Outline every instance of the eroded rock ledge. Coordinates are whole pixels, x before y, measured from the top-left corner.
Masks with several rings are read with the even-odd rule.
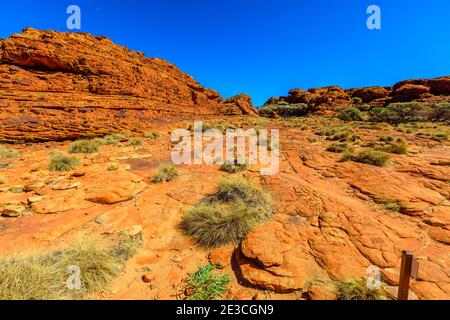
[[[249,99],[242,101],[242,96],[232,99],[225,105],[220,95],[215,91],[203,87],[189,75],[184,73],[171,63],[157,58],[146,58],[143,53],[133,51],[115,44],[107,38],[84,33],[64,33],[52,31],[43,31],[27,28],[20,34],[15,34],[0,42],[0,141],[12,142],[19,141],[42,141],[71,139],[83,136],[94,137],[121,130],[137,130],[161,124],[168,120],[181,119],[203,118],[224,113],[238,114],[257,113]]]

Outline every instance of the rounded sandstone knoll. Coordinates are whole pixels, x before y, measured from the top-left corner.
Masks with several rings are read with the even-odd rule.
[[[14,34],[9,39],[0,40],[0,132],[0,141],[10,142],[27,141],[43,141],[73,139],[83,136],[94,137],[125,130],[141,131],[167,121],[219,115],[224,113],[239,114],[256,113],[248,96],[242,95],[228,101],[226,106],[220,95],[215,91],[203,87],[189,75],[184,73],[174,65],[162,59],[145,57],[144,53],[136,52],[115,44],[107,38],[84,33],[74,33],[36,30],[27,27],[21,34]]]
[[[225,105],[225,109],[224,113],[232,115],[259,115],[258,109],[254,107],[250,96],[246,94],[241,94],[224,100],[223,102]]]
[[[368,103],[373,101],[373,100],[386,98],[389,94],[389,90],[383,87],[375,86],[371,86],[373,87],[366,87],[354,89],[351,89],[347,92],[353,97],[357,97],[361,98],[363,103]]]
[[[450,76],[440,78],[428,79],[406,80],[398,83],[391,87],[385,87],[375,86],[359,88],[354,88],[346,90],[336,86],[331,86],[320,88],[311,88],[306,91],[298,88],[289,91],[288,96],[274,97],[268,99],[264,106],[274,105],[307,104],[309,113],[328,111],[334,111],[336,107],[350,105],[353,103],[352,98],[360,98],[363,103],[369,103],[373,106],[381,106],[386,105],[392,102],[408,102],[417,101],[432,105],[442,101],[446,101],[450,99]]]

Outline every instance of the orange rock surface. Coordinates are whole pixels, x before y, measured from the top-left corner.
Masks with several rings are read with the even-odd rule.
[[[179,119],[204,118],[227,111],[236,114],[256,113],[249,100],[233,99],[225,106],[220,95],[216,91],[204,88],[189,75],[185,74],[172,64],[161,59],[145,57],[143,53],[133,51],[115,44],[106,37],[96,36],[85,33],[64,33],[52,31],[43,31],[27,28],[20,34],[15,34],[0,42],[0,141],[45,141],[71,139],[83,136],[93,137],[123,130],[140,131],[150,127],[157,127],[168,120]]]

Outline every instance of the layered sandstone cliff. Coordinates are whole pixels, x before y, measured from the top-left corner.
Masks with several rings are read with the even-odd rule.
[[[450,76],[433,79],[423,79],[407,80],[399,82],[391,87],[382,87],[378,86],[350,89],[346,90],[337,86],[332,86],[321,88],[313,88],[308,90],[296,89],[289,91],[288,95],[277,98],[273,97],[268,100],[265,105],[277,104],[281,102],[285,102],[290,104],[303,103],[307,104],[310,111],[322,111],[331,110],[340,105],[347,105],[352,103],[352,98],[361,98],[363,103],[370,103],[371,105],[382,106],[392,102],[406,102],[417,101],[432,105],[438,102],[450,100]]]
[[[43,31],[27,28],[20,34],[14,34],[10,38],[0,41],[0,141],[38,141],[71,139],[83,136],[94,137],[121,130],[132,130],[141,131],[146,127],[177,118],[190,119],[197,117],[202,118],[223,113],[231,108],[234,114],[245,114],[245,110],[236,105],[224,105],[221,97],[216,91],[204,88],[189,75],[182,72],[174,65],[161,59],[145,57],[143,53],[133,51],[115,44],[107,38],[83,33],[64,33],[52,31]]]

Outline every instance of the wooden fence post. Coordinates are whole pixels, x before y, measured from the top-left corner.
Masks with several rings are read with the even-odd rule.
[[[399,285],[398,294],[398,300],[408,300],[409,293],[410,281],[411,277],[417,278],[418,274],[418,263],[411,252],[407,251],[402,251],[402,260],[401,265]]]

